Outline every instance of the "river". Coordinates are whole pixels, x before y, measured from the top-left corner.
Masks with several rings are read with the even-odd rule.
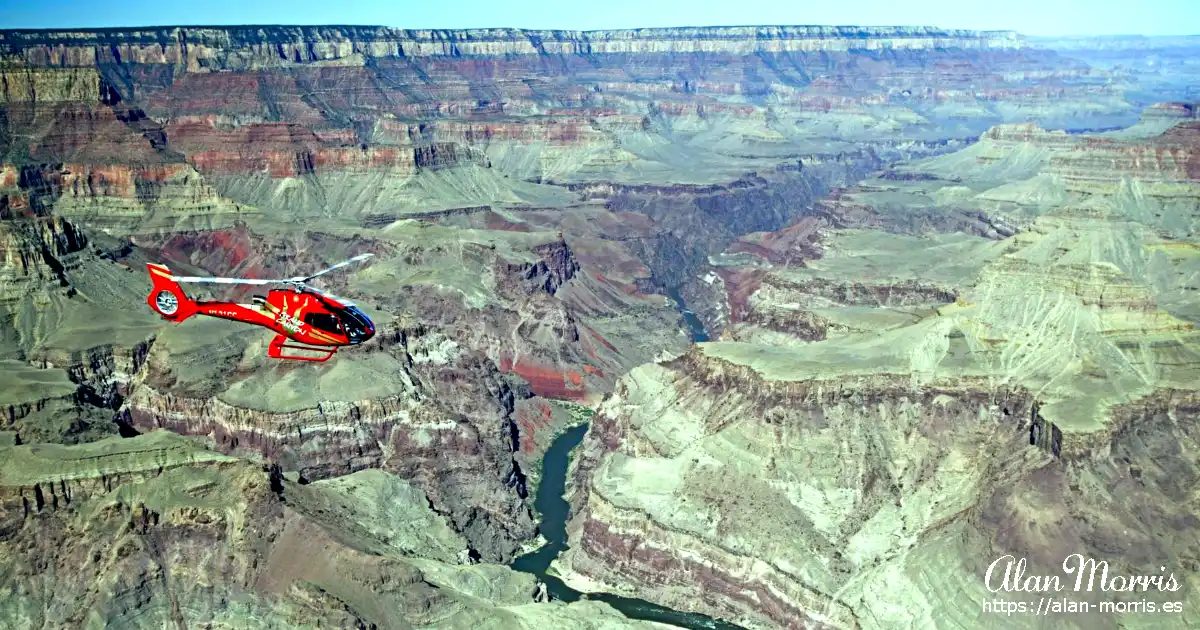
[[[700,343],[709,341],[709,336],[704,325],[687,306],[680,294],[678,287],[667,288],[667,295],[675,302],[677,310],[680,311],[691,332],[694,342]]]
[[[541,516],[540,532],[547,542],[537,550],[516,559],[511,565],[513,569],[532,574],[547,585],[547,591],[553,599],[569,602],[580,600],[583,595],[547,572],[552,561],[567,548],[566,522],[569,516],[569,504],[564,498],[566,479],[571,452],[582,440],[589,426],[585,423],[570,428],[552,442],[543,459],[543,470],[535,501],[535,507]],[[695,630],[744,630],[739,626],[700,614],[683,612],[660,606],[647,601],[604,593],[587,594],[588,599],[606,602],[629,618],[657,622]],[[686,306],[676,289],[669,289],[668,294],[676,303],[697,342],[708,341],[708,336],[704,326]]]

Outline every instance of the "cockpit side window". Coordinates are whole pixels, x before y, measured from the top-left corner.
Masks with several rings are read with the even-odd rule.
[[[304,322],[318,329],[328,332],[341,334],[341,328],[338,318],[325,313],[315,312],[305,313],[303,318]]]

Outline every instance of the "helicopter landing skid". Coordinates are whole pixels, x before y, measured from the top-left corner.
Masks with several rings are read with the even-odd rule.
[[[332,349],[324,347],[306,345],[297,342],[287,343],[290,339],[284,335],[276,335],[269,345],[268,354],[269,358],[315,362],[324,362],[333,357],[336,352],[336,347]],[[284,350],[297,350],[316,353],[320,356],[305,356],[298,354],[284,354]]]

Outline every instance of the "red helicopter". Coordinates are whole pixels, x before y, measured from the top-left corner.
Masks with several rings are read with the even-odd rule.
[[[356,256],[309,276],[280,280],[173,276],[165,265],[147,263],[153,287],[147,299],[149,307],[167,320],[178,323],[196,314],[232,320],[265,327],[277,333],[269,346],[268,357],[279,359],[325,362],[341,347],[361,344],[373,337],[375,330],[372,321],[351,302],[331,295],[308,285],[312,279],[354,263],[360,262],[373,256],[369,253]],[[191,300],[180,287],[180,283],[194,283],[278,285],[282,288],[269,289],[267,297],[254,295],[250,304],[217,301]],[[285,354],[283,350],[299,350],[317,355]]]

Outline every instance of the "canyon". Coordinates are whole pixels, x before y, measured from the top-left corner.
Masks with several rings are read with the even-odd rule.
[[[1196,431],[1200,302],[1200,133],[1192,39],[1031,39],[1012,32],[906,27],[729,27],[580,32],[264,26],[0,32],[0,355],[4,416],[0,416],[0,627],[472,627],[494,618],[504,627],[663,628],[612,595],[751,628],[1029,627],[1028,620],[981,612],[987,564],[1004,553],[1027,558],[1040,574],[1075,552],[1106,560],[1124,576],[1169,566],[1184,589],[1128,596],[1183,602],[1179,615],[1095,614],[1045,619],[1046,627],[1189,627],[1197,617]],[[321,287],[354,300],[377,322],[377,337],[320,366],[267,359],[268,332],[217,319],[167,325],[145,307],[150,261],[187,275],[289,278],[368,251],[373,264],[321,280]],[[569,513],[541,513],[542,458],[570,428],[588,427],[566,473]],[[548,570],[517,563],[545,542],[551,519],[569,519]],[[583,597],[540,596],[547,575]],[[212,294],[234,300],[249,296],[236,286]]]
[[[1114,574],[1154,573],[1169,562],[1182,591],[1133,593],[1071,592],[1070,597],[1098,605],[1091,612],[1055,618],[1055,627],[1188,627],[1196,609],[1195,458],[1191,452],[1200,400],[1200,297],[1196,259],[1200,172],[1189,165],[1200,129],[1191,106],[1149,109],[1144,124],[1119,133],[1070,135],[1027,124],[997,126],[963,151],[900,165],[817,203],[817,213],[778,233],[753,236],[730,250],[714,274],[726,291],[730,316],[719,340],[697,345],[679,358],[638,367],[624,377],[597,412],[575,464],[569,546],[558,572],[577,589],[617,589],[630,584],[670,605],[702,600],[700,610],[756,627],[1028,627],[1025,620],[992,619],[981,606],[995,596],[982,580],[992,560],[1009,554],[1053,575],[1072,552],[1107,561]],[[1115,600],[1182,602],[1181,614],[1153,617],[1100,613],[1099,602]]]

